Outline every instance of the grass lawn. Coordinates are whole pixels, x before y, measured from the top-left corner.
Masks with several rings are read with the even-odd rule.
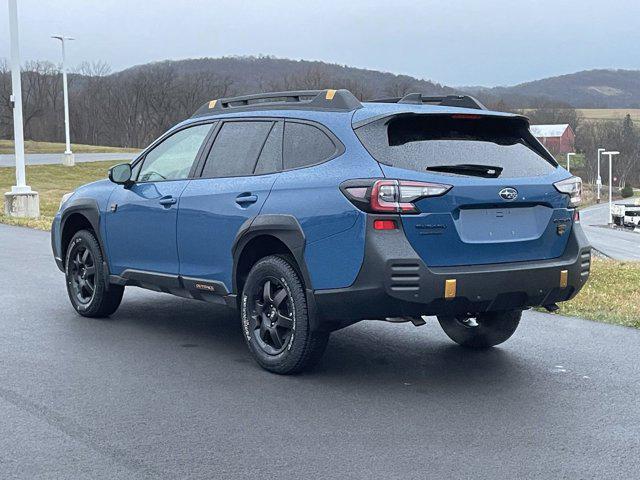
[[[564,315],[580,317],[598,321],[640,328],[640,262],[623,262],[592,257],[592,268],[590,277],[586,285],[573,300],[559,304],[560,309],[557,313]]]
[[[640,328],[640,266],[640,262],[621,262],[593,257],[591,277],[583,290],[571,301],[560,304],[559,314],[574,316],[600,321]],[[106,177],[108,168],[122,161],[115,160],[99,162],[81,163],[73,167],[66,167],[62,165],[42,165],[26,166],[28,184],[40,194],[41,219],[12,218],[0,213],[0,223],[5,223],[49,230],[53,217],[58,209],[60,200],[63,194],[72,191],[80,185]],[[8,191],[15,181],[15,171],[13,167],[0,167],[0,188],[2,192]]]
[[[65,150],[65,143],[42,142],[27,140],[25,143],[25,153],[63,153]],[[136,153],[139,149],[126,148],[103,146],[86,145],[80,144],[71,144],[71,148],[74,153],[107,153],[130,152]],[[14,144],[13,140],[0,140],[0,154],[14,154]]]
[[[26,166],[27,183],[31,188],[39,193],[41,215],[40,219],[12,218],[4,215],[4,206],[0,212],[0,223],[25,226],[45,230],[49,230],[53,218],[58,209],[60,200],[63,195],[74,190],[80,185],[107,177],[107,170],[112,166],[122,162],[122,160],[110,160],[112,161],[78,163],[72,167],[68,167],[61,165],[40,165]],[[0,167],[0,192],[3,193],[11,190],[11,186],[15,184],[15,167]]]

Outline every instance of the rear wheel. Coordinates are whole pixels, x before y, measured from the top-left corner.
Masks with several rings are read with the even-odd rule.
[[[462,316],[439,316],[438,319],[441,326],[448,337],[455,342],[464,347],[477,348],[486,348],[494,346],[504,342],[510,338],[518,327],[522,312],[518,310],[513,311],[495,312],[489,312],[477,315],[476,317]]]
[[[80,315],[88,317],[103,317],[108,316],[115,312],[120,304],[124,290],[123,286],[106,284],[102,253],[98,242],[93,233],[87,230],[81,230],[74,235],[67,249],[65,268],[67,291],[72,304],[75,309]]]
[[[268,256],[257,262],[252,268],[244,285],[241,302],[241,315],[243,331],[249,349],[256,360],[262,367],[275,373],[284,374],[296,373],[313,367],[321,357],[327,345],[329,333],[311,331],[304,286],[290,259],[282,256]]]

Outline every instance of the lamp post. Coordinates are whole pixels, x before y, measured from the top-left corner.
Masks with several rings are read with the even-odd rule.
[[[619,151],[603,151],[603,155],[609,155],[609,222],[607,223],[612,224],[612,157],[619,154]]]
[[[33,191],[26,183],[23,128],[22,103],[20,71],[18,24],[17,7],[17,0],[8,0],[10,40],[10,52],[12,93],[11,100],[13,111],[14,143],[16,167],[16,185],[11,187],[11,192],[5,193],[5,214],[16,217],[39,217],[39,200],[38,193]]]
[[[570,158],[576,154],[572,152],[568,152],[570,153],[567,153],[567,171],[570,172]]]
[[[600,167],[601,153],[605,151],[607,149],[602,148],[598,148],[597,151],[597,177],[596,181],[597,191],[597,203],[600,203],[601,197],[601,189],[602,183],[600,171]]]
[[[74,166],[74,157],[71,150],[70,139],[69,114],[68,97],[68,89],[66,65],[65,44],[65,40],[74,40],[74,38],[61,35],[52,35],[53,38],[61,41],[62,53],[62,66],[63,88],[64,105],[65,127],[66,148],[64,153],[63,164],[67,166]]]

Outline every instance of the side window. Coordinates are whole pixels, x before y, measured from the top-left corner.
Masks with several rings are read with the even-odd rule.
[[[282,151],[283,129],[283,121],[278,121],[273,126],[259,156],[254,173],[257,174],[264,174],[276,172],[282,170]]]
[[[212,125],[210,124],[203,124],[181,130],[166,139],[147,153],[139,172],[138,181],[144,182],[155,181],[186,179],[199,150]]]
[[[284,144],[284,169],[297,168],[317,164],[330,158],[336,152],[336,146],[332,140],[320,129],[312,125],[287,121],[285,125]]]
[[[252,175],[258,158],[273,124],[273,121],[235,121],[224,122],[207,157],[202,174],[204,178]]]

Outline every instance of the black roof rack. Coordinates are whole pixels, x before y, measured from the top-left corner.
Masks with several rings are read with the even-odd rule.
[[[371,102],[378,103],[422,104],[430,104],[444,106],[488,110],[480,101],[471,96],[465,95],[428,96],[418,93],[409,93],[402,97],[386,98],[371,100]]]
[[[330,89],[323,90],[309,90],[265,93],[241,96],[212,100],[206,103],[195,112],[192,117],[239,111],[274,109],[297,109],[308,110],[313,109],[335,111],[350,111],[362,108],[362,104],[350,91],[343,89],[336,90]]]

